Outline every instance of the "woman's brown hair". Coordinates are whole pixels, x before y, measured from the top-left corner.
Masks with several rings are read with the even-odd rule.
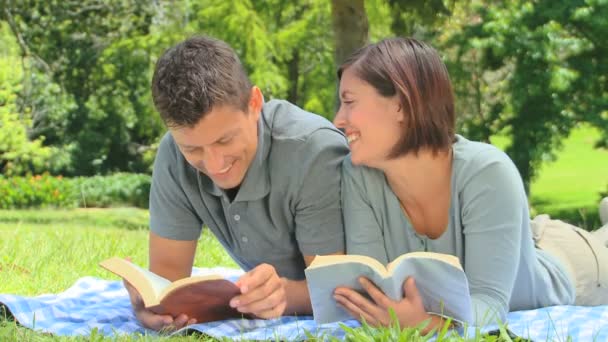
[[[416,153],[421,149],[430,149],[434,152],[449,149],[455,138],[455,120],[453,91],[447,69],[436,50],[425,43],[413,38],[390,38],[361,48],[348,58],[338,69],[338,79],[346,69],[352,69],[359,78],[368,83],[382,96],[387,97],[398,95],[405,115],[403,131],[400,139],[390,154],[391,159],[411,152]]]

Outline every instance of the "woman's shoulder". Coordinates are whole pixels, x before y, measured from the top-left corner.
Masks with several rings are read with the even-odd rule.
[[[516,166],[507,154],[493,145],[481,142],[472,141],[457,135],[457,140],[454,144],[454,164],[455,182],[463,187],[479,183],[480,186],[486,186],[488,181],[492,181],[492,183],[501,182],[512,185],[519,185],[522,183],[520,174]]]
[[[454,150],[454,158],[455,166],[469,171],[471,172],[477,169],[480,170],[484,169],[492,165],[499,164],[510,168],[515,166],[507,154],[495,146],[487,143],[469,140],[457,134],[457,139],[453,146]]]

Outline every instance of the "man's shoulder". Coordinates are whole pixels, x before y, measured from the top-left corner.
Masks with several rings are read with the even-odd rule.
[[[359,188],[359,190],[374,195],[379,194],[381,189],[387,186],[385,174],[381,170],[362,165],[354,165],[351,156],[349,153],[345,158],[342,164],[342,175],[345,183],[353,186]]]
[[[285,100],[271,100],[265,104],[262,117],[265,125],[270,131],[273,141],[306,141],[317,136],[334,136],[343,139],[343,135],[332,123],[322,116],[307,111]]]

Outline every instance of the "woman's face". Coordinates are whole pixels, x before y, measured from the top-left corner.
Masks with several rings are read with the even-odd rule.
[[[359,78],[351,68],[347,68],[342,74],[339,91],[341,104],[334,120],[335,126],[343,129],[348,139],[351,151],[351,157],[353,164],[379,168],[382,162],[386,161],[388,156],[401,136],[404,117],[398,96],[388,97],[381,96],[373,86]]]

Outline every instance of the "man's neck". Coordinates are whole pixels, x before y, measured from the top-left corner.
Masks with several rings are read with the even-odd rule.
[[[229,199],[230,202],[233,202],[236,197],[237,194],[240,187],[234,187],[236,188],[226,189],[224,191]]]

